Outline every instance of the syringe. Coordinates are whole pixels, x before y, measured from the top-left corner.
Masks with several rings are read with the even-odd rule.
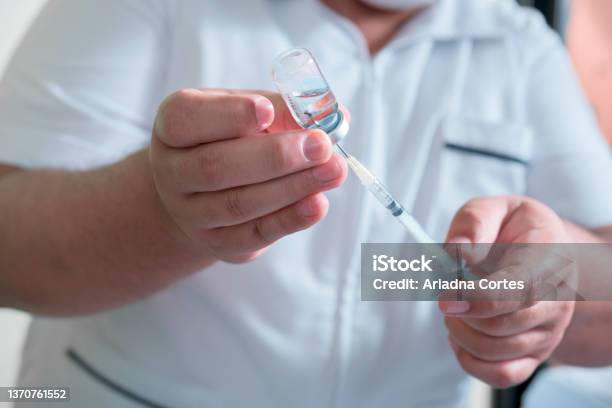
[[[455,259],[451,258],[444,248],[442,244],[436,243],[433,239],[422,227],[414,217],[407,212],[400,202],[395,199],[384,185],[362,164],[353,156],[349,154],[337,142],[336,146],[353,171],[367,189],[393,216],[406,230],[415,244],[426,244],[420,246],[420,250],[436,258],[440,267],[435,270],[436,277],[448,280],[457,279],[463,280],[467,276],[473,278],[462,259],[460,246],[456,246],[456,252]],[[462,295],[459,291],[457,300],[462,300]]]
[[[442,245],[436,242],[423,228],[413,216],[408,213],[399,201],[395,199],[384,185],[362,164],[353,156],[347,153],[338,142],[336,146],[353,171],[367,189],[393,216],[406,230],[410,235],[414,243],[427,245],[421,245],[421,250],[436,258],[439,263],[440,268],[436,270],[437,277],[448,280],[456,278],[463,280],[465,276],[469,273],[461,256],[461,250],[458,245],[456,249],[456,259],[451,258]],[[461,293],[457,296],[461,297]]]
[[[434,243],[433,239],[428,235],[418,223],[388,191],[380,181],[365,167],[356,159],[345,151],[339,144],[347,135],[349,130],[349,122],[345,114],[340,108],[336,98],[311,52],[303,48],[294,48],[281,53],[274,61],[272,72],[273,79],[295,121],[303,128],[314,128],[322,130],[328,134],[331,140],[338,148],[362,183],[376,198],[406,229],[417,243]]]
[[[415,243],[432,245],[424,245],[424,251],[430,252],[440,260],[444,260],[449,266],[446,270],[453,270],[454,264],[442,246],[434,241],[419,224],[389,192],[383,184],[364,166],[356,159],[345,151],[338,143],[347,136],[349,129],[349,121],[337,102],[336,98],[312,54],[307,49],[299,48],[293,48],[282,53],[275,59],[272,71],[273,79],[287,106],[297,124],[306,129],[319,129],[327,133],[331,140],[337,147],[361,182],[374,196],[402,225],[411,236],[411,240]]]
[[[436,243],[412,216],[407,212],[400,202],[393,197],[385,186],[362,164],[353,156],[349,154],[338,144],[335,144],[353,171],[368,190],[400,223],[412,236],[415,242],[423,244]]]

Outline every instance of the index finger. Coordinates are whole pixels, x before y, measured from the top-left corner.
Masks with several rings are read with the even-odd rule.
[[[259,91],[245,91],[210,89],[188,89],[179,91],[171,95],[162,102],[155,121],[154,134],[166,145],[176,148],[184,148],[217,141],[249,136],[264,132],[275,132],[300,129],[290,113],[280,95],[271,92]]]

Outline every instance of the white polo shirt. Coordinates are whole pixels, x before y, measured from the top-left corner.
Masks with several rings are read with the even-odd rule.
[[[504,0],[443,0],[405,26],[387,46],[372,58],[357,27],[315,0],[189,0],[111,1],[55,0],[48,5],[21,46],[0,87],[0,161],[33,168],[46,166],[80,169],[112,163],[147,146],[156,109],[163,96],[184,87],[271,89],[270,64],[278,53],[295,45],[309,48],[318,59],[338,99],[352,111],[352,129],[344,146],[377,174],[436,239],[443,240],[454,212],[472,196],[511,194],[530,195],[554,208],[561,216],[588,227],[612,224],[612,165],[593,116],[576,81],[560,41],[546,27],[541,18]],[[447,343],[447,334],[435,302],[362,302],[360,298],[360,242],[403,242],[409,239],[393,219],[367,196],[352,176],[344,186],[328,194],[331,205],[328,217],[312,229],[281,239],[262,257],[246,265],[217,264],[152,297],[116,310],[78,319],[35,319],[25,351],[21,382],[28,385],[68,385],[73,389],[71,407],[437,407],[464,405],[466,379]]]

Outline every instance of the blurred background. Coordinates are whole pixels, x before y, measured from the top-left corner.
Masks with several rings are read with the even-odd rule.
[[[563,35],[571,52],[577,70],[597,114],[602,128],[608,140],[612,141],[612,97],[612,0],[568,0],[521,0],[520,3],[537,8],[544,14],[549,24]],[[0,76],[21,37],[46,0],[0,0]],[[29,321],[27,314],[0,308],[0,386],[8,386],[14,384],[18,366],[20,353]],[[471,406],[481,408],[494,406],[501,408],[519,407],[520,395],[524,387],[518,387],[508,391],[492,393],[484,384],[475,383]],[[482,0],[486,1],[512,1],[510,0]],[[0,407],[6,406],[0,403]]]

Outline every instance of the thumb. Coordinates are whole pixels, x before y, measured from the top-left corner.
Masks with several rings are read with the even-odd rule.
[[[470,200],[456,213],[450,225],[446,240],[446,244],[461,244],[463,255],[468,263],[477,263],[486,258],[488,251],[488,245],[483,245],[475,246],[472,244],[490,244],[495,243],[504,224],[506,219],[514,210],[518,205],[514,199],[509,197],[485,197]]]

